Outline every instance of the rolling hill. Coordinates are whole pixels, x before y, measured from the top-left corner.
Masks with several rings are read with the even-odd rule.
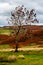
[[[24,29],[28,29],[26,35],[27,36],[23,36],[23,34],[21,37],[21,34],[18,35],[19,43],[20,46],[25,45],[27,45],[31,43],[42,44],[43,44],[43,26],[38,26],[32,25],[34,26],[27,26],[29,25],[25,26],[26,25],[22,26]],[[0,44],[9,44],[13,46],[15,46],[15,38],[11,36],[5,35],[0,35]],[[14,27],[15,28],[17,27],[11,26],[6,26],[2,28],[7,29],[12,29]]]

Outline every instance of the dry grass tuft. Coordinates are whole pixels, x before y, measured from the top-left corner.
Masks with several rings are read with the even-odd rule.
[[[24,55],[19,55],[18,58],[21,59],[25,59]]]
[[[16,56],[13,55],[8,57],[8,61],[16,61],[17,60]]]

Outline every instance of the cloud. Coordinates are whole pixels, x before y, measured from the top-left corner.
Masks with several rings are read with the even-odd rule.
[[[4,19],[8,17],[9,15],[10,17],[10,12],[17,6],[15,5],[11,5],[8,3],[0,3],[0,19]]]
[[[17,6],[15,5],[11,5],[8,3],[0,3],[0,13],[4,13],[5,12],[10,11]]]
[[[0,0],[0,22],[3,18],[4,21],[6,21],[7,18],[10,17],[10,13],[14,8],[15,10],[15,7],[19,5],[23,5],[28,9],[32,9],[32,8],[36,9],[37,17],[39,19],[40,23],[43,23],[43,0]],[[5,23],[5,22],[4,22],[4,23]]]
[[[0,20],[0,26],[8,26],[9,25],[7,21],[3,20]]]

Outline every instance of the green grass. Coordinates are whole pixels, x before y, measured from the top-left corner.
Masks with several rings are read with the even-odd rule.
[[[2,44],[4,45],[0,45],[0,49],[4,49],[11,48],[13,47],[7,44]]]
[[[10,34],[12,30],[6,29],[0,29],[0,34],[5,34],[9,35]]]
[[[0,33],[10,32],[10,30],[4,29],[0,29]]]
[[[38,50],[34,51],[25,51],[13,52],[14,51],[8,52],[4,52],[0,51],[0,57],[3,56],[3,57],[7,57],[11,55],[13,55],[17,57],[17,60],[12,62],[5,62],[7,61],[3,62],[0,62],[0,65],[43,65],[43,50],[37,51]],[[11,31],[9,30],[0,29],[0,34],[7,33],[9,34]],[[0,49],[6,48],[10,48],[10,46],[8,45],[0,45]],[[24,55],[25,59],[18,59],[19,54],[20,55]]]
[[[13,62],[0,62],[0,65],[43,65],[43,50],[39,50],[41,51],[25,51],[13,52],[14,51],[8,52],[0,52],[0,56],[6,56],[15,55],[17,58],[17,60]],[[23,56],[24,54],[25,59],[18,59],[18,56],[22,54]]]

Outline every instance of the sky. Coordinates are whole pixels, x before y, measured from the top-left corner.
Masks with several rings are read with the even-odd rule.
[[[43,25],[43,0],[0,0],[0,26],[4,26],[8,25],[8,23],[7,19],[9,18],[11,14],[10,14],[12,10],[14,10],[16,6],[20,5],[24,5],[27,9],[35,9],[36,10],[37,18],[39,21],[40,22],[36,25]]]

